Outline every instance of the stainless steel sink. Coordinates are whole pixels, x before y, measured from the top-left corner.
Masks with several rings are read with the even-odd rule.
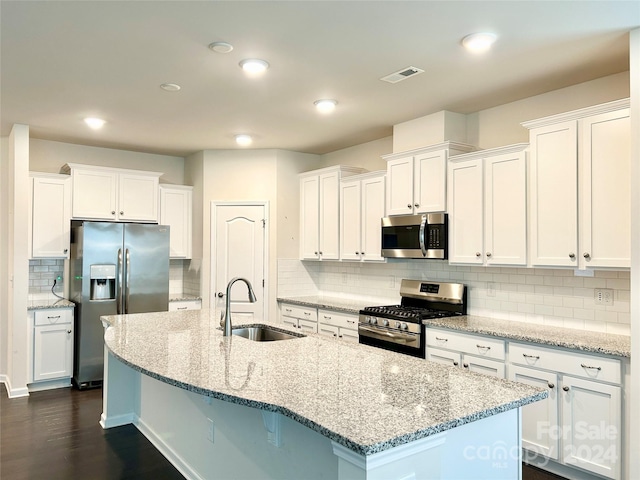
[[[285,340],[298,338],[302,338],[302,335],[276,330],[266,326],[258,326],[252,327],[236,328],[232,329],[232,334],[246,338],[253,341],[262,342]]]

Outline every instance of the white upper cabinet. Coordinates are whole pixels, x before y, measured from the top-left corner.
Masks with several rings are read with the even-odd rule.
[[[49,174],[31,172],[31,205],[30,212],[31,218],[29,222],[30,233],[29,238],[30,246],[29,250],[30,258],[69,258],[70,237],[71,199],[71,178],[67,175]]]
[[[569,266],[584,269],[588,267],[630,267],[630,143],[629,100],[626,99],[523,123],[530,131],[531,157],[529,169],[530,193],[530,253],[532,266]]]
[[[300,181],[300,258],[304,260],[339,260],[340,230],[340,179],[352,175],[361,173],[364,169],[354,167],[336,166],[304,173],[299,175]]]
[[[353,176],[341,181],[340,188],[340,256],[341,260],[368,261],[385,261],[381,254],[381,219],[385,214],[385,184],[386,172],[382,171]]]
[[[446,211],[446,189],[447,159],[451,156],[476,150],[474,146],[451,142],[447,142],[406,152],[382,156],[387,162],[387,178],[386,215],[414,214]]]
[[[179,258],[190,259],[192,255],[192,193],[193,187],[189,186],[171,185],[159,185],[160,197],[160,215],[159,224],[170,226],[170,258]]]
[[[526,154],[527,144],[518,144],[458,156],[449,160],[448,185],[449,229],[449,263],[491,265],[527,265],[527,207],[526,184]]]
[[[70,173],[72,177],[72,215],[74,219],[147,222],[158,222],[158,188],[159,178],[163,173],[109,168],[76,164],[67,164],[62,169],[62,173]]]

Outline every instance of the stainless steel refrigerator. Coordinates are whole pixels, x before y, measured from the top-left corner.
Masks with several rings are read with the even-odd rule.
[[[74,362],[73,383],[80,389],[101,386],[103,378],[103,366],[104,330],[99,316],[132,313],[142,313],[168,310],[169,291],[169,227],[164,225],[81,221],[73,221],[71,234],[70,283],[70,298],[76,303],[75,314]]]

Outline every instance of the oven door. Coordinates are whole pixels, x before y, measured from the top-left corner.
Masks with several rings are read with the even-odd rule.
[[[359,343],[417,357],[424,358],[425,354],[424,336],[423,333],[424,327],[421,328],[421,333],[401,332],[383,327],[360,323],[358,329],[359,339]]]

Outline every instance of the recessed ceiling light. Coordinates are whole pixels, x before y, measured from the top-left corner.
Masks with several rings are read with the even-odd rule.
[[[252,144],[253,140],[251,136],[247,134],[239,134],[235,136],[235,140],[238,145],[241,146],[247,146]]]
[[[102,128],[106,121],[102,119],[93,117],[88,117],[84,119],[85,122],[90,128],[94,129],[98,129]]]
[[[242,69],[246,72],[252,74],[256,74],[261,73],[265,71],[269,68],[269,64],[265,61],[260,59],[243,59],[239,64]]]
[[[319,112],[324,113],[330,113],[334,111],[337,105],[337,101],[332,99],[322,99],[314,102],[314,104]]]
[[[210,44],[209,44],[208,48],[217,53],[225,54],[230,52],[233,50],[233,46],[230,44],[226,42],[214,42]]]
[[[175,92],[181,90],[181,86],[177,84],[171,83],[164,83],[159,86],[163,89],[163,90],[171,92]]]
[[[485,32],[481,32],[468,35],[462,39],[462,45],[469,51],[473,53],[482,53],[488,51],[496,40],[498,36],[492,33]]]

